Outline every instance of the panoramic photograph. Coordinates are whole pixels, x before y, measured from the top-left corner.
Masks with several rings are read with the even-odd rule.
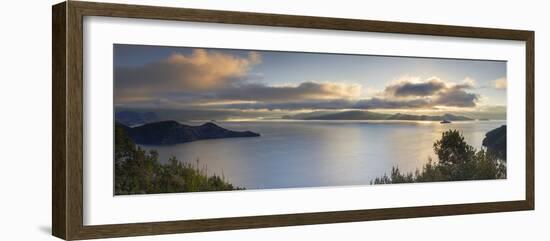
[[[207,48],[180,46],[158,46],[115,44],[113,48],[114,90],[114,195],[323,187],[459,181],[474,181],[506,179],[506,122],[507,82],[505,61],[411,57]]]

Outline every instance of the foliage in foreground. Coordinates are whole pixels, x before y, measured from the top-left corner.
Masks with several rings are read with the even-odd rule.
[[[427,164],[423,166],[422,170],[416,170],[414,173],[410,172],[401,172],[398,167],[393,167],[389,175],[385,174],[370,182],[373,184],[409,183],[420,182],[456,181],[471,180],[506,179],[506,165],[505,161],[498,158],[496,154],[482,149],[478,151],[464,141],[464,137],[456,130],[448,130],[442,134],[442,138],[434,143],[433,148],[435,153],[438,157],[439,161],[435,162],[430,158]]]
[[[217,191],[226,190],[238,190],[243,188],[234,187],[232,184],[226,182],[224,178],[216,175],[208,176],[206,168],[199,168],[199,160],[195,166],[189,163],[183,163],[179,161],[174,157],[170,158],[167,164],[161,164],[158,159],[158,152],[154,150],[147,152],[136,145],[126,134],[123,128],[117,125],[115,129],[115,195],[185,192]]]

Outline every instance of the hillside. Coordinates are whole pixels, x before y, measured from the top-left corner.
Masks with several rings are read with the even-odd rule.
[[[261,135],[250,131],[234,131],[223,128],[213,123],[208,123],[198,126],[193,126],[181,124],[175,121],[162,121],[147,124],[133,128],[126,126],[119,122],[116,123],[117,127],[122,128],[134,142],[138,144],[155,145],[167,145],[209,139],[229,138],[244,137],[257,137]]]
[[[115,127],[115,165],[114,189],[115,195],[145,194],[160,193],[194,192],[213,191],[243,190],[243,188],[235,186],[225,180],[225,177],[214,174],[208,174],[207,170],[198,165],[193,165],[189,162],[181,161],[173,157],[168,160],[164,160],[164,163],[159,160],[157,150],[152,150],[146,151],[135,144],[131,138],[130,139],[125,131],[129,130],[122,125],[117,124]]]
[[[500,158],[504,160],[506,160],[506,147],[507,143],[506,138],[507,134],[506,133],[506,125],[502,125],[501,127],[497,128],[486,133],[485,137],[483,140],[482,145],[486,147],[488,151],[494,153]]]

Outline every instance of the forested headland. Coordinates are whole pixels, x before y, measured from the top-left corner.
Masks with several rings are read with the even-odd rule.
[[[436,141],[433,145],[434,152],[438,158],[438,161],[434,161],[430,158],[426,164],[421,169],[414,172],[403,172],[397,167],[392,167],[391,173],[386,174],[371,181],[371,184],[409,183],[422,182],[460,181],[471,180],[506,179],[506,151],[504,143],[504,150],[501,149],[489,148],[477,150],[473,147],[465,142],[464,138],[458,130],[449,130],[442,133],[441,139]],[[499,141],[506,138],[505,126],[498,128],[504,137],[494,138],[494,131],[489,132],[487,136],[483,142],[485,146],[491,146],[487,138],[499,139]]]
[[[165,164],[160,163],[157,151],[146,151],[136,145],[132,139],[125,133],[125,129],[118,125],[115,125],[115,195],[140,194],[165,193],[237,190],[244,189],[235,186],[225,180],[225,178],[216,174],[209,175],[206,167],[200,167],[200,160],[196,160],[195,164],[182,162],[173,157]]]

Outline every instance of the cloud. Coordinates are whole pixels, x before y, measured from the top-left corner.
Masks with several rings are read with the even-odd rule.
[[[463,81],[463,83],[461,85],[465,86],[467,88],[472,88],[476,85],[477,81],[475,79],[468,77],[466,77]]]
[[[308,81],[292,86],[270,86],[263,84],[248,83],[242,84],[237,84],[221,90],[217,93],[217,97],[221,99],[238,100],[271,101],[277,102],[293,100],[314,100],[337,99],[346,99],[359,97],[361,93],[361,85],[355,84],[329,83],[319,83]]]
[[[155,98],[164,94],[179,91],[204,91],[222,88],[241,78],[247,74],[251,67],[261,62],[261,57],[259,53],[255,52],[249,52],[248,56],[244,57],[235,56],[221,52],[211,50],[195,49],[192,54],[188,55],[177,53],[173,54],[165,60],[154,62],[138,67],[119,67],[115,69],[115,96],[120,100],[135,98],[137,96],[144,98],[150,97]]]
[[[403,78],[396,83],[386,87],[384,91],[385,99],[378,99],[374,98],[370,100],[367,106],[378,106],[388,108],[409,108],[444,107],[474,107],[481,96],[474,93],[467,92],[467,90],[472,89],[476,82],[473,78],[466,77],[463,82],[459,83],[446,82],[436,77],[432,77],[424,81],[420,81],[420,78]]]
[[[360,87],[346,86],[339,86],[323,87],[319,84],[306,82],[294,87],[277,88],[266,86],[256,86],[252,88],[244,88],[240,90],[239,96],[249,93],[247,100],[253,100],[257,102],[237,103],[216,106],[220,108],[249,109],[272,109],[291,110],[316,109],[424,109],[448,107],[475,107],[480,98],[478,94],[467,92],[473,88],[474,80],[468,79],[458,84],[444,81],[437,78],[431,78],[425,81],[415,79],[411,81],[402,80],[395,84],[388,85],[380,95],[367,99],[353,98],[358,92]],[[316,95],[323,96],[329,89],[334,93],[333,98],[312,98]],[[238,96],[224,96],[228,98],[235,98]],[[342,98],[346,96],[351,98]]]
[[[475,80],[469,77],[465,78],[463,82],[458,84],[446,82],[437,77],[432,77],[422,82],[419,77],[404,77],[397,81],[397,83],[391,84],[387,86],[384,90],[384,94],[387,96],[399,98],[404,98],[427,97],[437,95],[448,91],[454,89],[456,90],[461,89],[469,89],[474,87]]]
[[[387,86],[384,91],[388,94],[392,96],[399,97],[407,97],[428,96],[433,95],[441,90],[446,88],[446,84],[438,78],[432,78],[425,82],[414,82],[407,80],[403,80],[398,83]]]
[[[507,79],[504,77],[497,79],[494,81],[495,85],[495,88],[498,89],[506,89],[507,87]]]
[[[176,53],[163,60],[151,63],[138,67],[118,67],[115,72],[115,96],[117,104],[131,103],[143,105],[149,102],[148,106],[177,106],[181,104],[192,104],[202,102],[235,100],[262,101],[271,101],[276,102],[287,101],[290,99],[299,100],[343,99],[356,98],[361,95],[361,85],[355,84],[329,83],[331,82],[320,83],[309,81],[300,83],[296,85],[274,86],[263,84],[254,78],[263,78],[262,74],[250,74],[250,68],[262,62],[260,53],[250,51],[247,57],[240,57],[217,51],[197,49],[191,54],[187,55]]]
[[[365,98],[363,94],[363,85],[357,84],[306,81],[291,85],[269,85],[262,82],[264,76],[259,73],[250,73],[254,66],[261,63],[262,58],[259,53],[251,51],[246,55],[233,55],[223,51],[196,49],[190,54],[175,53],[165,59],[137,67],[116,67],[115,72],[115,102],[118,107],[173,108],[185,109],[193,108],[249,110],[267,109],[272,110],[323,109],[396,109],[409,108],[413,109],[449,107],[474,107],[481,96],[470,92],[476,81],[467,77],[462,83],[447,82],[435,76],[424,80],[417,77],[404,77],[386,86],[381,93],[371,98]]]
[[[460,88],[451,88],[439,94],[435,97],[431,103],[432,105],[437,106],[461,107],[475,107],[477,102],[480,96],[474,93],[469,93]]]

